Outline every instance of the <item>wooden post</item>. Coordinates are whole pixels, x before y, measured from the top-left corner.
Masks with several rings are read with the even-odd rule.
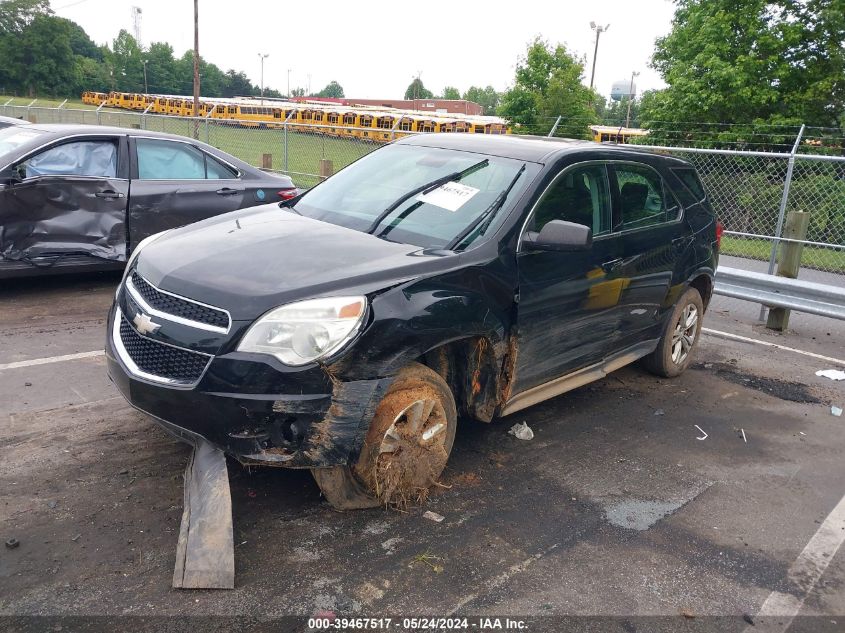
[[[325,159],[321,159],[319,165],[319,173],[322,180],[324,180],[329,177],[333,174],[333,164],[331,160]]]
[[[264,153],[261,161],[262,169],[272,169],[273,165],[272,164],[272,154]]]
[[[803,250],[803,243],[797,242],[783,242],[781,245],[778,265],[777,276],[796,279],[800,269],[800,262]],[[801,211],[792,211],[787,214],[784,230],[784,237],[789,239],[798,240],[806,240],[810,217],[810,213]],[[769,312],[766,327],[778,331],[785,331],[788,327],[790,310],[783,308],[771,308]]]

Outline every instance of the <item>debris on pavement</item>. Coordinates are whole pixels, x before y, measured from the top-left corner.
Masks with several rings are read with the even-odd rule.
[[[839,417],[842,415],[843,409],[839,407],[832,405],[831,408],[831,414],[834,416]]]
[[[708,435],[700,426],[696,425],[694,425],[696,429],[697,429],[704,435],[701,437],[696,437],[697,440],[703,440],[707,439]]]
[[[845,371],[833,369],[829,369],[825,370],[820,370],[814,373],[816,376],[825,377],[837,381],[841,380],[845,380]]]
[[[411,563],[412,566],[416,563],[422,563],[429,566],[435,573],[439,573],[443,571],[444,567],[435,561],[439,561],[443,558],[431,554],[427,552],[415,556]]]
[[[665,415],[665,411],[662,409],[656,409],[654,412],[654,416],[661,416]]]
[[[172,584],[174,588],[193,589],[234,589],[234,541],[231,496],[225,456],[223,452],[205,440],[198,440],[191,455],[184,476],[184,509],[177,544],[176,560]]]
[[[445,518],[444,516],[439,514],[432,511],[426,511],[422,516],[425,518],[438,523],[442,522]]]
[[[527,441],[533,439],[534,434],[531,428],[524,422],[518,423],[512,426],[508,433],[508,434],[513,435],[518,439]]]
[[[15,538],[10,538],[6,540],[5,545],[8,549],[13,549],[17,548],[20,544],[20,542]]]
[[[744,431],[744,429],[740,429],[742,437],[745,443],[747,443],[747,440],[746,435]]]

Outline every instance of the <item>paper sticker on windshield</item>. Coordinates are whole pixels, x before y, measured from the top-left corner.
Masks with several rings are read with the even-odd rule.
[[[426,194],[418,196],[416,200],[437,206],[452,212],[454,212],[458,210],[481,190],[455,182],[449,182]]]

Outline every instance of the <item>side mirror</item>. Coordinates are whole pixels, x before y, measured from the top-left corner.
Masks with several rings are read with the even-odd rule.
[[[526,232],[523,239],[523,245],[527,248],[534,250],[553,251],[579,251],[591,248],[592,242],[592,229],[584,225],[561,220],[552,220],[543,226],[539,233]]]

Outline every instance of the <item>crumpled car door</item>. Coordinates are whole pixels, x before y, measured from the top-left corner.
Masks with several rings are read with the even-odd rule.
[[[14,168],[21,180],[10,184],[0,192],[0,257],[11,260],[28,261],[37,265],[39,258],[48,260],[69,255],[87,255],[112,261],[126,261],[126,214],[129,190],[129,180],[118,176],[120,145],[118,139],[86,139],[55,145],[29,157]]]

